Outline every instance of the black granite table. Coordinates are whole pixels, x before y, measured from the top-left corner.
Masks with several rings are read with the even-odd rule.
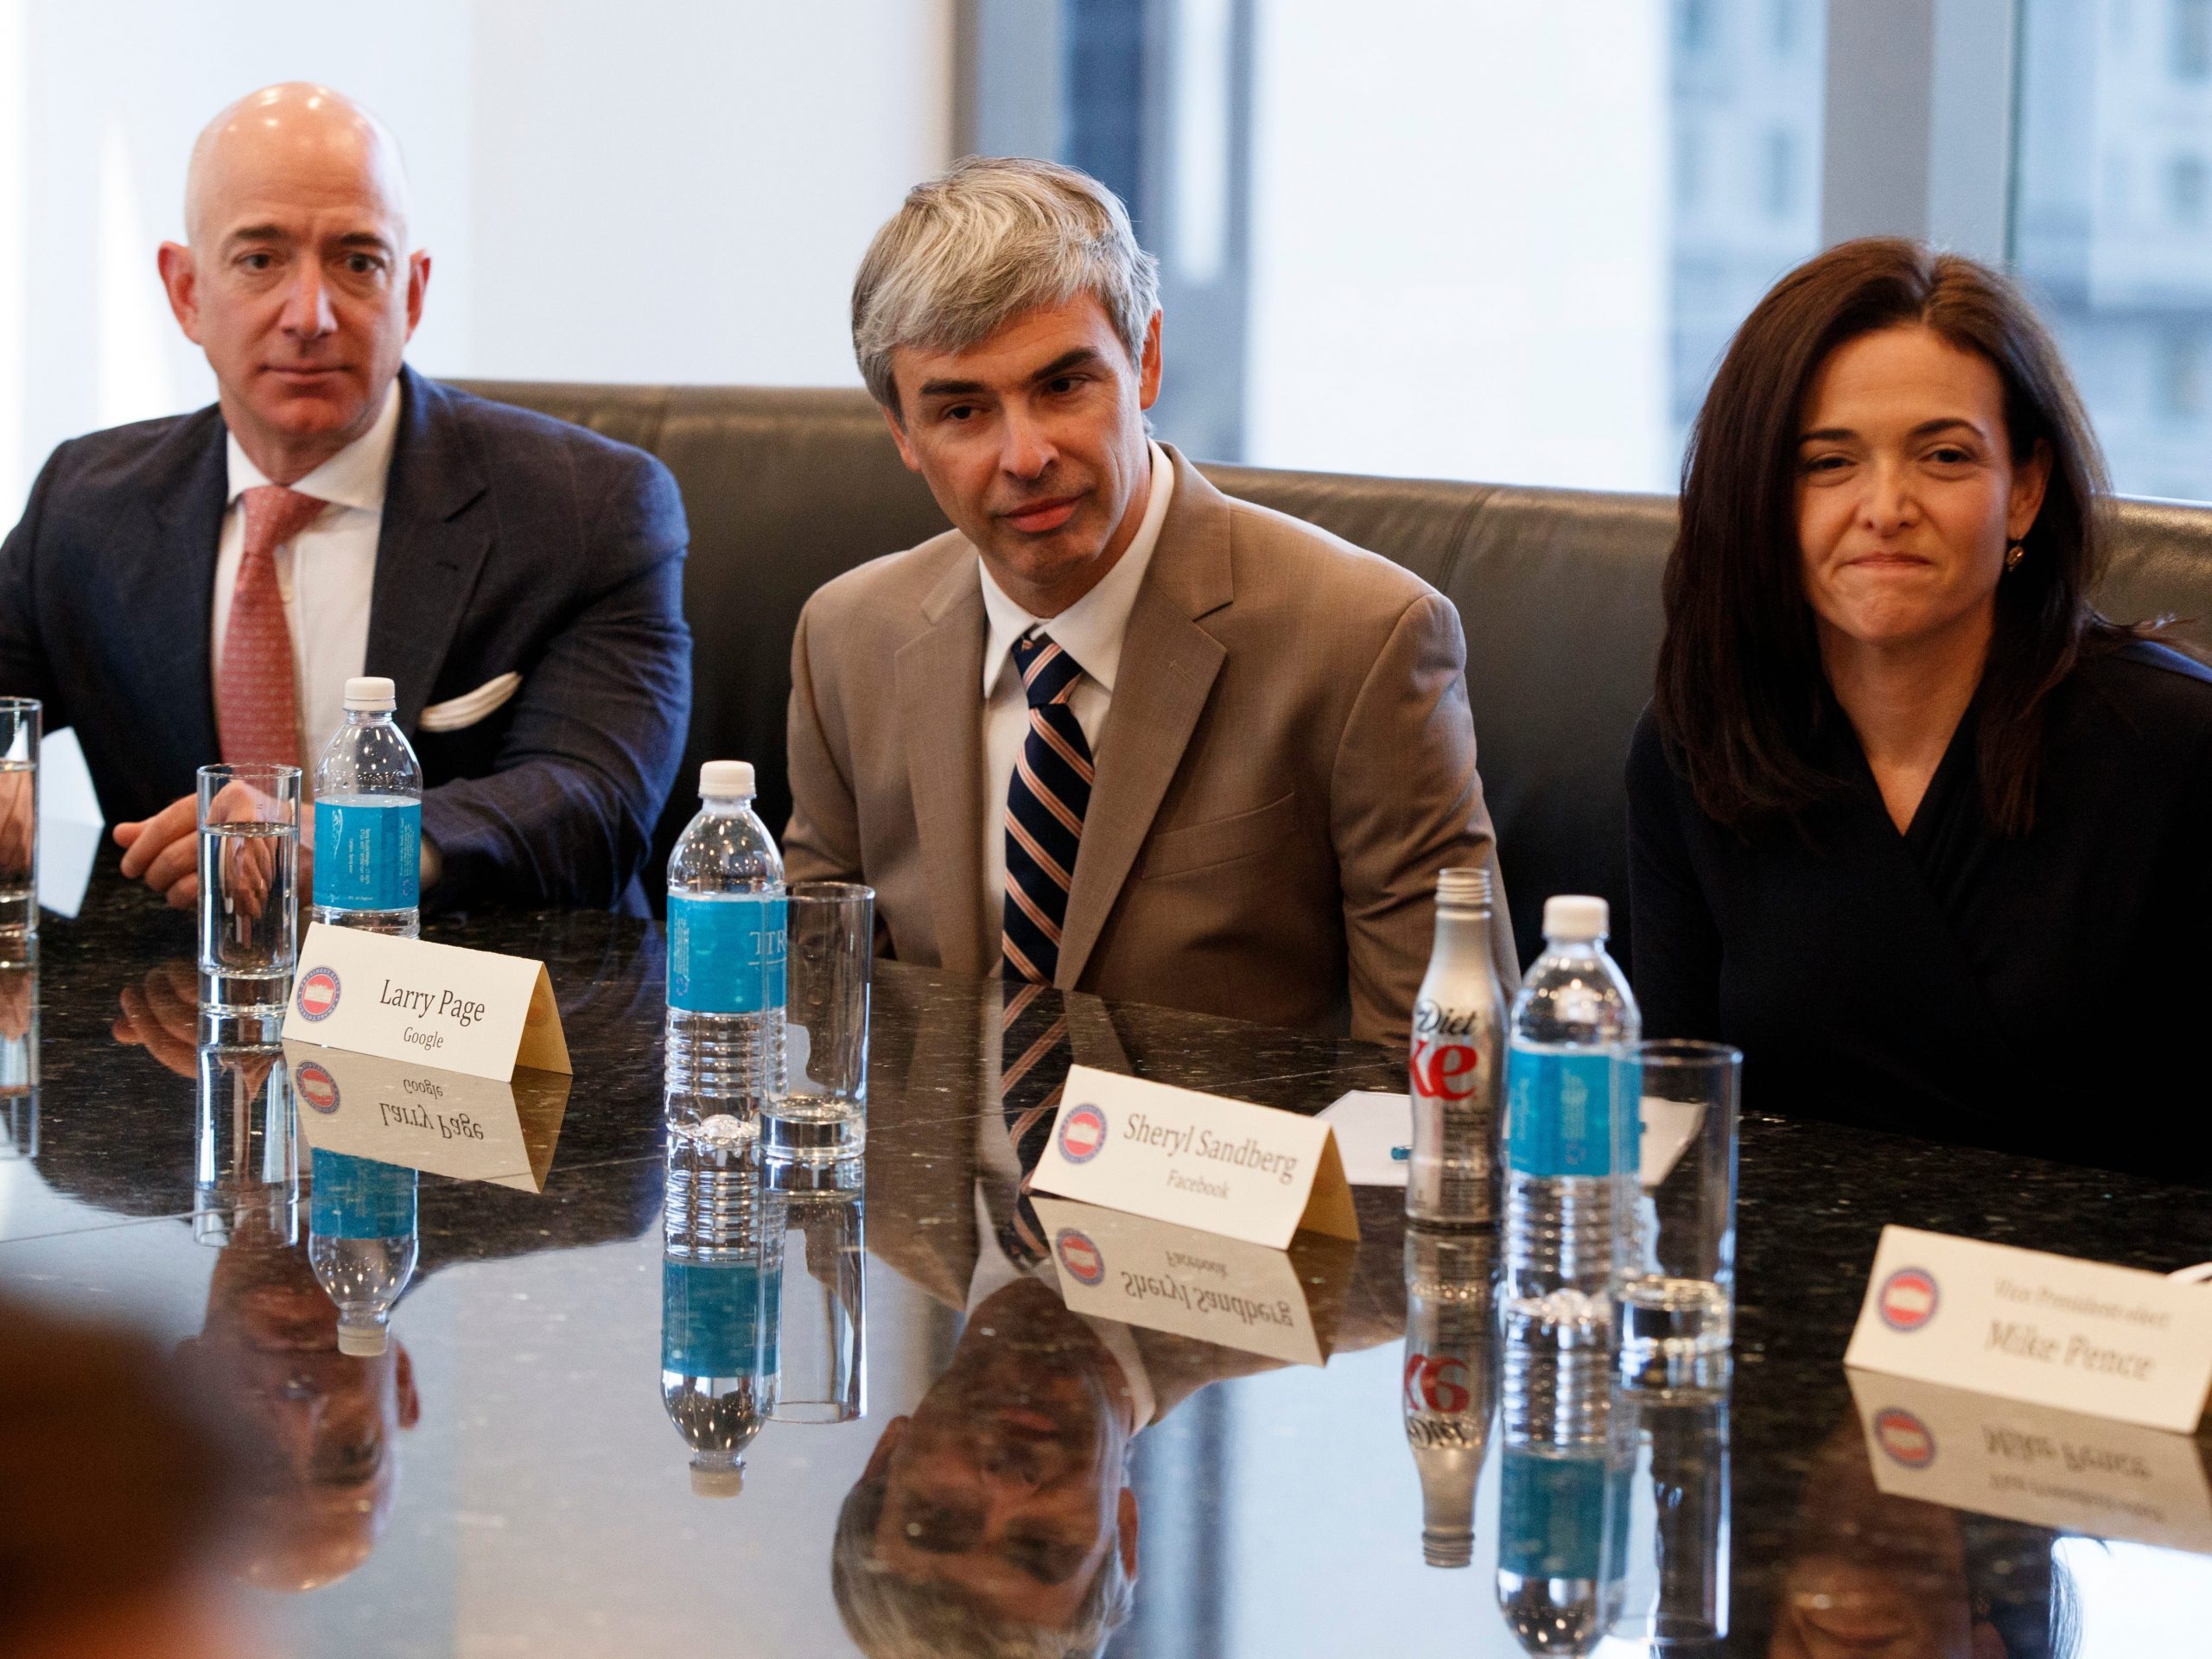
[[[767,1423],[746,1452],[742,1493],[723,1500],[694,1494],[688,1444],[663,1404],[662,937],[649,924],[594,914],[485,917],[428,936],[544,958],[559,990],[575,1077],[534,1135],[531,1176],[506,1185],[420,1176],[420,1258],[381,1359],[346,1358],[306,1257],[308,1205],[288,1232],[219,1216],[196,1172],[197,1096],[189,921],[104,873],[78,920],[47,919],[36,969],[0,969],[0,1039],[36,1046],[38,1086],[0,1098],[0,1300],[137,1325],[232,1389],[248,1465],[238,1534],[208,1542],[208,1558],[276,1651],[321,1655],[851,1652],[831,1567],[840,1516],[918,1417],[971,1486],[1077,1535],[1017,1536],[995,1589],[924,1597],[928,1651],[971,1651],[989,1606],[1033,1611],[1090,1599],[1081,1528],[1134,1530],[1135,1573],[1116,1655],[1484,1655],[1592,1649],[1592,1609],[1543,1629],[1500,1611],[1498,1538],[1531,1517],[1499,1515],[1500,1437],[1493,1428],[1476,1495],[1471,1567],[1425,1565],[1422,1491],[1403,1424],[1404,1247],[1395,1192],[1362,1190],[1358,1248],[1308,1272],[1329,1357],[1318,1367],[1139,1332],[1160,1410],[1117,1469],[1084,1470],[1061,1433],[994,1430],[1069,1406],[1099,1340],[1053,1306],[997,1301],[1007,1331],[963,1322],[979,1248],[976,1170],[999,1026],[991,988],[888,963],[877,975],[864,1205],[867,1413],[855,1423]],[[1889,1221],[2166,1270],[2212,1256],[2212,1219],[2202,1193],[2154,1181],[1759,1116],[1743,1125],[1738,1338],[1732,1395],[1628,1416],[1607,1484],[1616,1538],[1597,1598],[1632,1618],[1660,1577],[1715,1586],[1730,1634],[1699,1652],[1969,1655],[2212,1652],[2212,1560],[2201,1441],[2126,1435],[2119,1491],[2067,1474],[2095,1426],[2042,1424],[1878,1386],[1865,1405],[1935,1436],[1888,1440],[1897,1465],[2017,1459],[2020,1480],[1977,1512],[1897,1497],[1840,1362],[1881,1225]],[[1064,1001],[1076,1059],[1304,1112],[1352,1088],[1402,1088],[1401,1061],[1382,1049],[1073,995]],[[943,1504],[907,1528],[930,1555],[924,1579],[977,1547]],[[2078,1642],[2048,1636],[2052,1605]]]

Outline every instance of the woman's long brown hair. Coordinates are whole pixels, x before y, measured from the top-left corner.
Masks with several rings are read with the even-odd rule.
[[[1982,682],[1978,739],[1983,811],[2001,834],[2021,835],[2031,827],[2047,699],[2090,642],[2130,636],[2094,612],[2088,597],[2103,569],[2105,472],[2094,436],[2055,345],[2024,297],[2003,276],[1974,261],[1901,238],[1867,238],[1840,244],[1789,272],[1759,303],[1736,334],[1695,423],[1684,466],[1680,529],[1663,576],[1664,628],[1655,707],[1661,731],[1705,813],[1738,830],[1796,817],[1845,785],[1815,758],[1827,722],[1841,718],[1825,677],[1802,572],[1796,505],[1801,416],[1812,380],[1833,352],[1849,340],[1891,327],[1919,325],[1990,362],[2001,379],[2010,448],[2017,463],[2046,443],[2053,460],[2047,490],[2018,566],[1999,582],[1994,632]]]

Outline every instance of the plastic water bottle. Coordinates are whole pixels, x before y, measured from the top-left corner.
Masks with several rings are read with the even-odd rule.
[[[1526,1417],[1509,1401],[1504,1412],[1499,1477],[1497,1605],[1523,1650],[1530,1654],[1590,1655],[1618,1620],[1623,1604],[1634,1461],[1634,1442],[1612,1430],[1602,1394],[1594,1410],[1560,1418]],[[1537,1366],[1558,1364],[1556,1357],[1537,1356]]]
[[[671,853],[668,869],[666,1064],[667,1109],[671,1124],[680,1132],[729,1141],[756,1132],[760,1105],[783,1088],[786,918],[782,861],[772,835],[752,808],[755,776],[749,762],[710,760],[700,772],[702,805]]]
[[[342,1354],[369,1358],[386,1351],[390,1312],[414,1274],[418,1255],[417,1171],[319,1148],[313,1154],[308,1262],[319,1282],[339,1308],[338,1345]]]
[[[1516,1387],[1514,1353],[1556,1355],[1558,1386],[1570,1392],[1602,1391],[1614,1322],[1609,1285],[1617,1205],[1615,1118],[1637,1109],[1639,1093],[1635,1051],[1641,1020],[1624,979],[1604,948],[1610,913],[1603,899],[1560,895],[1547,901],[1543,921],[1547,948],[1530,969],[1512,1007],[1505,1084],[1506,1206],[1501,1304],[1508,1358],[1504,1385],[1510,1402]]]
[[[418,936],[423,775],[416,756],[394,720],[395,688],[389,677],[349,677],[344,694],[346,721],[327,743],[315,769],[314,920],[410,938]]]
[[[1433,1567],[1466,1567],[1472,1560],[1475,1488],[1488,1439],[1495,1396],[1492,1305],[1496,1236],[1492,1230],[1438,1230],[1409,1222],[1403,1235],[1407,1323],[1402,1382],[1402,1422],[1423,1491],[1423,1559]]]
[[[733,1497],[741,1490],[744,1452],[774,1408],[779,1373],[779,1345],[785,1219],[783,1198],[765,1183],[757,1142],[720,1144],[700,1137],[671,1137],[666,1160],[661,1385],[664,1409],[692,1450],[691,1489],[701,1497]]]

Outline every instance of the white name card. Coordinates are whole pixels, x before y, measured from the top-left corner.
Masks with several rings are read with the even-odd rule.
[[[285,1044],[302,1134],[311,1147],[460,1179],[487,1183],[531,1192],[541,1192],[554,1154],[571,1084],[569,1075],[518,1067],[511,1081],[499,1081],[310,1044]]]
[[[1883,1232],[1864,1303],[1846,1359],[1847,1365],[2185,1433],[2196,1427],[2212,1378],[2212,1290],[2171,1282],[2152,1273],[1890,1225]]]
[[[1876,1486],[1885,1493],[2106,1540],[2124,1540],[2200,1554],[2212,1554],[2212,1491],[2209,1493],[2203,1450],[2194,1438],[1872,1372],[1849,1373]]]
[[[283,1039],[364,1053],[505,1082],[518,1065],[568,1075],[571,1067],[549,975],[538,961],[316,924],[302,939]]]
[[[1321,1243],[1343,1261],[1308,1262],[1306,1252],[1286,1252],[1114,1210],[1048,1198],[1032,1198],[1056,1267],[1062,1300],[1077,1315],[1134,1325],[1290,1363],[1324,1365],[1353,1252],[1343,1243]],[[1322,1294],[1309,1300],[1307,1278]]]
[[[1359,1234],[1351,1194],[1330,1125],[1316,1119],[1077,1065],[1071,1068],[1050,1141],[1032,1179],[1032,1188],[1280,1249],[1302,1228],[1356,1241]]]

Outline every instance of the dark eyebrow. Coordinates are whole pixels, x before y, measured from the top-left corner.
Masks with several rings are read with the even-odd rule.
[[[281,227],[273,224],[262,224],[239,227],[228,233],[224,239],[226,246],[242,242],[267,241],[289,241],[289,238]]]
[[[1961,429],[1979,437],[1986,437],[1974,423],[1963,417],[1936,417],[1915,426],[1907,435],[1912,438],[1920,438],[1953,429]],[[1848,441],[1859,436],[1854,430],[1843,428],[1826,428],[1803,433],[1799,440],[1801,443]]]
[[[1046,382],[1101,360],[1097,350],[1086,346],[1069,351],[1029,375],[1029,383],[1034,385]],[[923,397],[981,396],[988,390],[982,383],[970,380],[933,379],[925,382],[917,394]]]
[[[355,232],[340,236],[337,240],[339,246],[351,248],[365,248],[379,251],[391,251],[391,245],[388,238],[379,233],[370,232]]]

